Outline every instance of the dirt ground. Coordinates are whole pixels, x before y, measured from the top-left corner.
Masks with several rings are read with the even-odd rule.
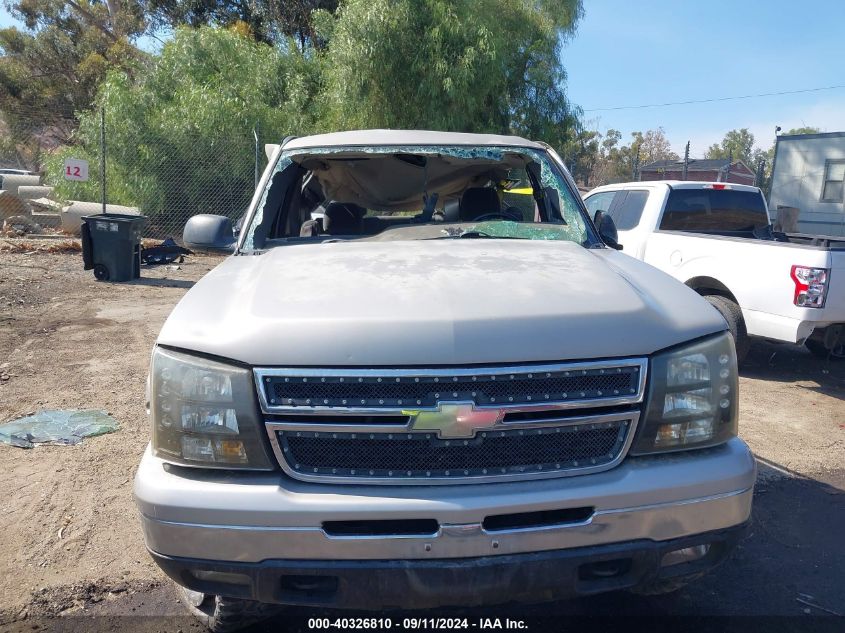
[[[96,282],[90,271],[83,271],[80,254],[17,254],[0,252],[0,423],[45,408],[100,408],[119,421],[122,429],[113,434],[87,439],[77,446],[44,446],[29,450],[0,446],[0,497],[3,507],[0,518],[3,547],[0,556],[0,602],[4,611],[18,614],[34,601],[40,610],[56,610],[39,597],[55,588],[97,579],[103,587],[144,585],[161,577],[145,552],[131,496],[133,474],[149,436],[144,410],[144,386],[151,345],[168,313],[190,285],[220,260],[207,257],[192,257],[175,271],[163,266],[144,270],[142,279],[126,284]]]
[[[171,587],[146,554],[131,495],[133,473],[149,437],[144,411],[144,383],[151,346],[167,314],[192,283],[218,263],[220,258],[194,255],[178,267],[144,268],[141,280],[121,284],[96,282],[91,273],[82,270],[81,255],[3,251],[0,243],[0,424],[43,408],[103,408],[121,423],[119,432],[89,439],[76,446],[21,449],[0,445],[0,625],[21,627],[42,616],[88,613],[165,615],[182,612]],[[561,609],[675,613],[713,612],[812,615],[845,612],[845,565],[840,530],[845,521],[845,367],[814,358],[800,347],[757,343],[741,373],[741,433],[762,463],[757,491],[754,533],[717,575],[703,582],[703,593],[680,594],[670,602],[637,601],[612,596],[575,602]],[[800,595],[811,595],[812,608],[801,602]],[[791,587],[780,595],[773,587]],[[749,588],[749,573],[757,579]]]

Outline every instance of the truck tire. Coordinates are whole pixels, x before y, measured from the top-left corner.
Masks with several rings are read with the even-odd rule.
[[[810,352],[817,357],[825,360],[838,361],[845,361],[845,343],[841,343],[837,345],[832,349],[827,349],[821,340],[813,339],[808,339],[805,343],[805,345]]]
[[[213,633],[233,633],[275,615],[281,611],[282,607],[249,600],[206,594],[190,590],[177,584],[180,599],[190,612],[197,618]]]
[[[714,307],[718,310],[727,323],[730,332],[734,339],[738,364],[742,363],[747,355],[750,348],[750,340],[747,334],[746,328],[740,307],[733,301],[721,295],[706,295],[704,298]]]

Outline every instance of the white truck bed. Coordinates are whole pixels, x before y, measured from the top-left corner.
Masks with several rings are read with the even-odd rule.
[[[609,212],[616,223],[624,253],[653,265],[706,295],[715,294],[730,298],[740,307],[747,335],[793,343],[802,343],[816,331],[845,322],[845,240],[801,235],[776,236],[786,241],[762,239],[743,223],[750,222],[759,227],[768,224],[767,210],[760,189],[739,184],[668,181],[652,181],[607,185],[593,190],[584,198],[592,216],[598,210]],[[796,282],[793,278],[793,266],[826,270],[827,286],[823,307],[796,306]],[[744,196],[753,209],[718,208],[708,201],[734,195],[734,202]],[[686,207],[667,210],[670,194],[677,190],[695,190],[685,195]]]

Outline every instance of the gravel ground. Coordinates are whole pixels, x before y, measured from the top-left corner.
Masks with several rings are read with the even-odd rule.
[[[101,614],[100,625],[115,630],[171,630],[153,617],[130,622],[113,617],[130,614],[167,616],[183,613],[170,586],[146,554],[131,495],[132,476],[149,436],[143,408],[145,378],[150,349],[164,319],[189,286],[221,260],[208,256],[192,256],[176,270],[169,267],[144,268],[141,280],[122,284],[100,283],[82,269],[79,253],[4,252],[0,243],[0,423],[45,408],[102,408],[122,423],[117,433],[87,439],[78,446],[23,449],[0,446],[0,534],[0,626],[29,631],[42,616]],[[829,612],[845,614],[845,556],[840,535],[845,515],[845,366],[818,360],[799,347],[756,343],[741,374],[741,434],[761,461],[753,532],[731,560],[693,588],[668,598],[644,599],[617,594],[541,607],[523,607],[524,613],[743,614],[820,615]],[[179,620],[179,628],[194,628],[192,620]],[[277,622],[266,630],[282,630]]]

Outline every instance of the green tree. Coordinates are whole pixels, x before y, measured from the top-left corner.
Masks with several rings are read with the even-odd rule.
[[[574,136],[564,144],[562,156],[573,177],[577,183],[588,187],[592,185],[597,163],[601,159],[600,150],[600,144],[602,136],[599,132],[585,129],[579,125],[575,130]]]
[[[803,126],[805,127],[791,128],[786,132],[782,132],[783,135],[793,135],[812,134],[816,134],[821,132],[820,128],[809,126]]]
[[[317,10],[335,13],[339,0],[239,0],[224,2],[217,0],[147,0],[147,11],[155,28],[177,28],[181,26],[198,27],[202,26],[245,27],[245,33],[264,43],[286,43],[286,37],[293,37],[302,50],[311,45],[319,47],[323,44],[317,37],[312,15]]]
[[[560,55],[563,40],[573,33],[582,12],[581,0],[486,0],[482,5],[473,0],[349,0],[341,5],[331,30],[327,54],[326,100],[330,107],[329,126],[339,128],[405,127],[521,134],[542,139],[561,147],[573,134],[578,114],[568,101],[564,91],[565,74]]]
[[[90,107],[100,83],[111,67],[131,71],[142,61],[143,56],[132,43],[146,29],[141,2],[134,0],[118,2],[36,0],[21,0],[5,4],[12,15],[23,22],[24,30],[13,27],[0,29],[0,112],[9,132],[4,144],[21,160],[30,166],[43,150],[68,142],[77,124],[76,113]]]
[[[22,21],[27,29],[23,30],[12,27],[0,30],[0,110],[10,115],[23,116],[31,112],[65,119],[77,111],[90,107],[99,84],[111,67],[131,71],[143,55],[131,44],[146,28],[140,1],[98,2],[87,0],[76,2],[59,2],[55,0],[22,0],[6,5],[11,14]]]
[[[631,132],[631,142],[626,145],[621,145],[622,135],[618,130],[609,129],[601,140],[597,144],[597,155],[591,163],[592,169],[588,184],[592,186],[634,180],[636,176],[637,169],[643,165],[656,160],[678,160],[678,155],[671,151],[671,146],[662,127],[644,132]]]
[[[304,134],[315,130],[321,113],[316,97],[319,88],[320,68],[318,59],[306,57],[293,44],[285,49],[265,45],[231,30],[204,27],[199,29],[179,28],[148,72],[134,79],[125,73],[111,72],[102,86],[96,103],[106,111],[108,202],[139,206],[156,224],[161,216],[183,219],[198,213],[216,213],[239,217],[247,206],[253,190],[254,144],[252,129],[257,126],[263,138],[276,142],[290,133]],[[61,180],[61,162],[66,155],[87,158],[98,165],[99,111],[84,112],[76,139],[79,144],[52,155],[48,167],[49,178],[64,199],[98,199],[100,184],[96,172],[86,184]]]
[[[679,156],[671,150],[671,145],[665,134],[663,127],[658,127],[657,129],[647,130],[645,134],[635,133],[635,139],[634,143],[639,147],[642,164],[648,163],[661,160],[678,160]]]
[[[755,164],[753,155],[755,140],[754,135],[746,128],[732,130],[726,133],[721,143],[711,145],[705,154],[705,158],[710,159],[725,159],[732,156],[733,160],[741,160],[753,170]]]
[[[564,91],[565,73],[560,61],[561,42],[573,32],[582,11],[580,0],[486,0],[483,12],[474,0],[347,0],[335,14],[329,9],[308,11],[311,31],[303,38],[295,34],[266,45],[243,20],[233,19],[228,27],[180,27],[142,72],[112,71],[101,84],[94,109],[82,113],[79,131],[69,139],[69,147],[50,155],[49,174],[64,199],[98,199],[100,186],[95,168],[88,183],[71,183],[60,180],[61,159],[72,154],[98,163],[99,106],[106,110],[108,201],[138,206],[155,222],[161,216],[186,218],[201,211],[240,216],[253,190],[253,126],[258,125],[263,139],[277,141],[287,135],[348,128],[398,127],[512,133],[544,140],[571,153],[582,179],[588,178],[599,137],[578,127],[578,110],[569,104]]]

